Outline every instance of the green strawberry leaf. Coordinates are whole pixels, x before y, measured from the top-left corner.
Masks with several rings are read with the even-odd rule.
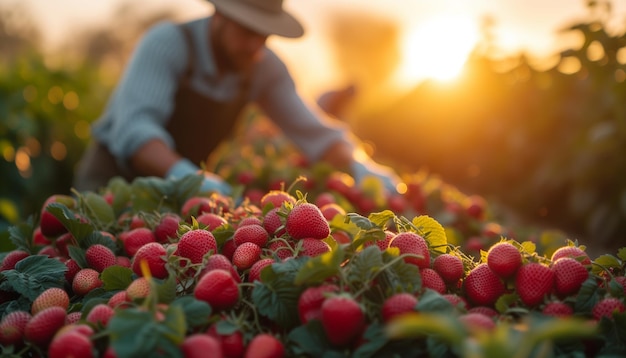
[[[235,229],[234,228],[231,224],[225,224],[227,225],[222,225],[216,228],[212,231],[212,233],[215,238],[218,245],[219,246],[223,245],[227,240],[233,237]]]
[[[593,261],[595,264],[592,268],[592,272],[596,274],[600,273],[603,269],[619,268],[621,267],[621,263],[619,259],[611,254],[605,254],[598,257]]]
[[[626,247],[623,247],[619,249],[617,253],[617,257],[623,262],[626,262]]]
[[[133,357],[142,358],[148,356],[153,356],[160,349],[167,349],[172,343],[167,344],[167,339],[159,328],[159,324],[154,317],[154,313],[136,308],[129,308],[124,310],[121,310],[114,315],[109,322],[107,330],[110,336],[110,343],[117,355],[121,357]],[[174,357],[181,357],[180,349],[175,352],[169,352]]]
[[[64,225],[77,241],[80,244],[83,239],[94,231],[94,227],[90,224],[81,221],[81,219],[76,217],[73,211],[71,211],[68,207],[61,203],[56,202],[48,204],[45,210],[51,213],[55,217]]]
[[[180,212],[182,206],[186,200],[198,193],[203,180],[203,176],[193,174],[177,179],[165,179],[157,177],[139,177],[132,182],[132,196],[133,208],[135,212],[143,211],[148,212],[157,211],[162,212],[167,211]]]
[[[32,305],[32,300],[31,300],[24,296],[20,296],[16,299],[0,304],[0,317],[4,317],[8,313],[16,311],[23,311],[30,312]]]
[[[334,250],[332,250],[321,255],[308,259],[300,268],[295,276],[294,284],[299,285],[311,285],[320,283],[333,276],[337,275],[341,267],[340,266],[344,259],[345,253],[341,247],[338,247]]]
[[[363,230],[377,229],[381,228],[378,226],[369,219],[361,215],[354,213],[347,213],[346,218],[345,220],[355,224],[358,227]]]
[[[157,282],[156,286],[157,292],[158,302],[168,304],[176,299],[176,292],[177,284],[175,275],[170,275],[167,279],[163,280],[154,280]]]
[[[416,310],[420,312],[445,313],[452,313],[454,310],[454,308],[450,302],[437,292],[433,290],[429,289],[425,289],[423,294],[420,297],[417,305]]]
[[[405,314],[391,321],[385,328],[387,335],[392,339],[403,339],[435,336],[453,345],[459,345],[466,337],[466,333],[464,327],[450,314],[413,312]]]
[[[430,249],[442,253],[446,253],[447,249],[447,240],[444,228],[441,224],[434,219],[426,215],[421,215],[412,219],[412,223],[416,229],[417,227],[417,233],[423,237],[429,244]]]
[[[170,342],[176,347],[180,346],[184,340],[187,329],[186,316],[183,308],[177,305],[170,305],[165,313],[165,318],[163,322],[157,326],[157,330]]]
[[[85,268],[89,267],[88,262],[87,264],[85,250],[81,248],[74,245],[68,245],[67,247],[70,258],[74,260],[78,265],[79,267],[84,268]]]
[[[133,280],[132,276],[133,272],[130,268],[114,265],[104,269],[100,276],[101,281],[102,280],[104,289],[107,291],[124,290],[131,284]]]
[[[107,185],[107,189],[112,193],[113,197],[112,207],[114,212],[115,217],[119,217],[124,211],[128,210],[128,206],[131,201],[132,190],[130,185],[124,178],[120,177],[113,177]]]
[[[79,204],[88,219],[99,228],[106,228],[115,223],[115,214],[113,209],[102,196],[93,192],[87,192],[79,197]]]
[[[406,263],[403,259],[399,259],[399,255],[391,253],[398,250],[392,250],[388,249],[383,252],[383,259],[386,265],[390,265],[378,276],[377,282],[378,284],[391,290],[391,292],[415,292],[420,289],[422,283],[419,268],[415,265]]]
[[[384,211],[376,213],[372,213],[368,215],[368,219],[375,225],[379,227],[384,229],[388,224],[389,222],[395,218],[395,214],[390,210],[384,210]]]
[[[95,231],[84,237],[82,241],[80,242],[80,246],[86,249],[93,245],[98,244],[105,246],[110,249],[116,254],[118,250],[118,247],[114,241],[109,238],[105,236],[99,231]]]
[[[353,352],[352,357],[357,358],[373,357],[377,352],[387,354],[387,356],[392,356],[391,351],[386,349],[383,352],[383,348],[389,341],[389,340],[384,331],[384,325],[379,322],[374,322],[368,326],[363,336],[364,343],[358,346],[358,348]]]
[[[288,336],[290,349],[295,356],[320,357],[324,356],[327,352],[332,350],[332,347],[329,341],[327,340],[325,331],[320,320],[312,320],[304,325],[300,325],[291,331]]]
[[[190,328],[203,326],[209,323],[209,318],[212,312],[211,307],[207,302],[201,301],[192,296],[183,296],[178,298],[171,303],[171,306],[177,306],[181,308],[185,316],[185,320]]]
[[[349,261],[347,266],[348,270],[347,280],[351,287],[368,287],[374,279],[380,272],[384,265],[382,253],[377,246],[371,246],[364,249],[357,254]]]
[[[574,308],[575,312],[591,312],[595,304],[600,300],[601,296],[600,288],[597,283],[596,279],[593,275],[589,275],[591,276],[582,284],[577,296],[574,304]]]
[[[32,302],[45,290],[52,287],[64,288],[66,266],[59,260],[42,255],[33,255],[23,259],[17,263],[14,269],[8,270],[2,272],[4,279],[0,284],[0,290],[13,292],[17,292],[27,298]]]
[[[14,250],[13,249],[26,251],[27,252],[33,254],[35,251],[33,240],[33,235],[35,227],[34,223],[34,219],[31,215],[26,221],[10,227],[8,229],[8,234],[9,242],[13,244],[15,248],[9,248],[11,249],[6,252]]]

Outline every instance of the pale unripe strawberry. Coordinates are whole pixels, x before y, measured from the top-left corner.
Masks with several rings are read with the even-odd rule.
[[[286,354],[284,344],[275,336],[268,333],[259,333],[253,337],[246,348],[244,357],[273,358],[283,358]]]
[[[82,312],[78,311],[74,312],[72,312],[67,314],[65,324],[68,325],[75,324],[79,322],[82,317]]]
[[[53,287],[47,289],[40,294],[33,302],[31,306],[31,314],[35,315],[36,314],[44,309],[55,306],[61,307],[65,310],[67,310],[69,306],[70,300],[69,296],[65,290],[57,287]]]
[[[103,284],[99,277],[100,273],[94,269],[88,268],[84,268],[77,272],[72,282],[72,289],[75,294],[79,296],[84,296],[92,290],[102,286]]]
[[[126,289],[127,296],[129,300],[133,301],[143,299],[147,297],[150,293],[151,287],[150,289],[150,284],[147,278],[143,277],[140,277],[132,281]]]
[[[194,290],[194,297],[199,300],[206,302],[216,311],[227,309],[233,307],[239,300],[240,294],[238,284],[229,272],[221,269],[217,269],[207,272],[198,282]]]
[[[166,250],[163,245],[157,242],[151,242],[138,249],[132,260],[132,271],[138,276],[143,276],[143,273],[141,269],[141,262],[145,261],[152,276],[159,279],[165,279],[169,274],[166,267]]]
[[[121,233],[117,236],[123,243],[124,248],[126,253],[129,257],[133,257],[139,248],[148,243],[156,241],[156,238],[151,230],[145,227],[140,227],[133,229]]]
[[[116,293],[112,296],[109,299],[107,303],[110,307],[114,308],[121,307],[127,307],[130,302],[128,295],[126,290],[123,290]]]
[[[323,239],[330,235],[330,228],[328,222],[318,207],[311,203],[301,203],[301,204],[294,206],[287,216],[285,226],[287,232],[292,238],[297,240],[306,238]]]
[[[259,260],[262,250],[257,244],[250,242],[245,242],[237,246],[233,255],[232,261],[235,266],[238,270],[242,271],[250,268],[253,264]]]
[[[74,357],[89,358],[94,357],[94,347],[92,341],[86,336],[77,330],[70,330],[54,337],[48,348],[48,358],[61,358]]]
[[[115,265],[117,261],[115,253],[110,249],[108,247],[101,244],[94,244],[87,248],[85,255],[88,266],[99,272],[101,272],[108,267]]]
[[[116,265],[119,266],[129,268],[133,267],[132,266],[131,260],[130,258],[126,256],[122,256],[118,255],[117,257],[116,255]]]
[[[214,236],[210,231],[202,229],[196,229],[185,232],[179,239],[177,252],[179,256],[187,258],[194,264],[197,264],[202,262],[204,256],[210,252],[217,253],[217,243]]]
[[[258,225],[245,225],[243,226],[239,226],[235,231],[233,235],[233,239],[236,245],[238,246],[244,243],[249,242],[256,244],[260,247],[264,247],[267,243],[269,239],[269,234],[262,226]]]
[[[87,315],[86,320],[88,322],[95,324],[99,326],[106,327],[109,321],[113,316],[115,312],[113,308],[106,304],[101,303],[96,305],[91,309]]]
[[[13,250],[4,257],[0,266],[0,271],[2,271],[14,269],[16,264],[23,259],[31,255],[27,252],[22,250]]]
[[[60,307],[55,306],[43,310],[34,315],[26,325],[24,331],[24,336],[26,340],[40,347],[44,347],[48,345],[56,333],[60,329],[65,325],[66,315],[66,310]]]
[[[0,322],[0,344],[4,346],[17,345],[23,341],[25,328],[32,316],[31,314],[25,311],[13,311],[4,316]]]

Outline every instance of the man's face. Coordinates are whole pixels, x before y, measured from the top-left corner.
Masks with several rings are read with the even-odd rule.
[[[267,39],[267,35],[262,35],[255,32],[222,15],[214,17],[215,25],[213,29],[214,34],[213,46],[220,65],[227,69],[237,71],[247,71],[256,63],[261,60],[263,52],[263,48]]]

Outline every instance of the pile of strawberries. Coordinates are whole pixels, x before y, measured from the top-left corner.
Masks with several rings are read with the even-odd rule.
[[[406,193],[395,205],[412,205],[413,218],[406,218],[404,206],[372,211],[363,203],[359,210],[347,211],[338,192],[345,189],[336,181],[327,191],[310,194],[275,188],[239,199],[198,191],[201,178],[192,176],[176,180],[143,178],[131,183],[116,180],[104,191],[51,196],[43,205],[40,215],[10,229],[9,238],[15,249],[3,254],[0,270],[0,344],[6,356],[59,357],[239,357],[344,356],[367,357],[405,356],[533,356],[543,351],[555,355],[579,355],[626,354],[626,249],[591,260],[582,246],[567,240],[548,256],[537,251],[537,243],[497,235],[490,245],[472,255],[450,241],[451,227],[414,209],[417,201]],[[477,218],[485,209],[472,202],[466,211]]]

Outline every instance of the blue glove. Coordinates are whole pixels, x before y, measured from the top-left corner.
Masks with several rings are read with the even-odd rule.
[[[206,192],[217,192],[223,195],[229,195],[232,191],[231,186],[218,176],[212,173],[204,172],[204,180],[201,187],[201,191]],[[201,175],[200,168],[187,159],[180,159],[169,169],[166,175],[167,178],[181,178],[190,174]]]
[[[391,168],[381,165],[370,160],[365,162],[354,160],[351,166],[352,174],[358,184],[365,178],[369,176],[375,177],[380,180],[386,190],[391,193],[397,193],[396,185],[401,182],[397,175]]]

